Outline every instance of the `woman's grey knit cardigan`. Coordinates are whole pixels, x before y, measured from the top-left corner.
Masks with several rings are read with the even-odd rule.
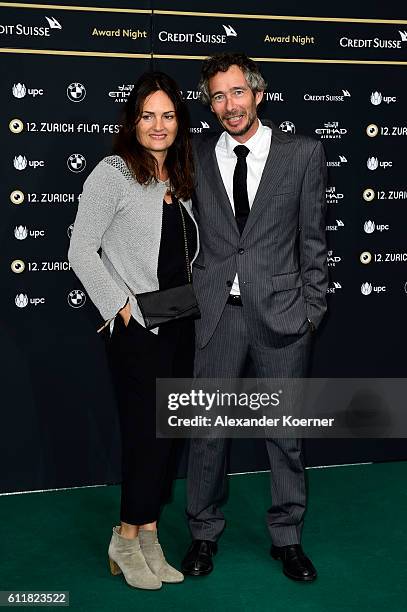
[[[132,314],[139,323],[145,325],[136,300],[125,284],[127,284],[134,294],[157,290],[159,286],[157,275],[157,269],[161,235],[163,199],[167,188],[163,181],[155,182],[147,186],[140,185],[133,177],[124,161],[118,156],[110,156],[104,158],[89,175],[84,185],[72,234],[68,256],[71,266],[106,323],[113,319],[129,298]],[[181,202],[194,221],[191,209],[191,200]],[[190,254],[191,262],[195,259],[199,249],[199,240],[196,253]],[[97,253],[101,247],[101,258]]]

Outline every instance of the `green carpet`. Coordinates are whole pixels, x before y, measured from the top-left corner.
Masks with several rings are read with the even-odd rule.
[[[270,502],[268,473],[230,477],[229,501],[225,507],[227,526],[221,539],[214,572],[204,578],[188,578],[181,585],[166,585],[158,592],[147,592],[129,588],[121,576],[114,577],[109,574],[106,553],[112,526],[117,522],[119,487],[113,486],[34,494],[4,496],[0,498],[1,548],[0,565],[0,590],[69,590],[72,610],[155,611],[204,611],[341,612],[365,609],[371,612],[404,612],[407,608],[407,531],[404,524],[407,511],[407,462],[308,470],[309,488],[309,508],[305,523],[303,545],[320,573],[317,582],[310,584],[298,584],[286,578],[281,571],[281,564],[269,556],[269,538],[263,517]],[[172,504],[165,509],[160,526],[161,540],[169,561],[178,566],[189,542],[189,536],[184,517],[185,482],[177,480]]]

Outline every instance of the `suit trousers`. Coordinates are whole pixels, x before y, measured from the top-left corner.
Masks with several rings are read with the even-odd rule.
[[[198,378],[238,378],[242,376],[247,358],[253,362],[255,378],[301,378],[307,375],[312,332],[310,328],[293,343],[277,348],[259,344],[251,339],[244,315],[244,306],[226,305],[214,334],[206,346],[196,349],[194,375]],[[191,439],[188,468],[187,483],[188,498],[187,513],[191,535],[195,539],[217,540],[225,527],[225,517],[220,507],[226,496],[226,485],[228,440],[221,438]],[[274,545],[281,546],[300,543],[303,518],[306,507],[306,487],[300,440],[290,438],[266,438],[265,442],[270,462],[272,504],[266,515],[267,524]]]
[[[155,381],[160,377],[191,377],[193,372],[194,344],[194,328],[193,321],[184,321],[172,322],[160,329],[157,335],[147,330],[132,317],[127,327],[119,314],[116,318],[112,335],[107,342],[109,363],[112,373],[118,408],[121,433],[122,457],[122,476],[120,520],[136,526],[157,521],[162,507],[169,499],[175,474],[178,441],[156,437]]]

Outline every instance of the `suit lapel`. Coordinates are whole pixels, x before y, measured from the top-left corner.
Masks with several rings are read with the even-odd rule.
[[[272,138],[268,156],[266,162],[258,188],[242,235],[243,240],[256,222],[261,214],[265,206],[269,205],[269,197],[275,194],[278,194],[282,179],[287,172],[290,166],[289,161],[296,146],[293,140],[275,126],[271,124],[272,130]]]
[[[201,165],[203,170],[207,177],[209,184],[218,197],[216,197],[216,203],[228,223],[232,225],[237,235],[239,236],[239,232],[235,217],[223,181],[218,165],[216,156],[215,147],[220,135],[218,134],[209,142],[207,147],[204,147],[201,156]]]
[[[269,205],[269,199],[273,194],[277,194],[283,177],[290,167],[290,160],[296,147],[295,141],[269,121],[261,121],[272,128],[272,138],[269,152],[256,195],[249,214],[241,239],[245,238],[260,216],[265,206]],[[220,135],[215,135],[198,153],[201,165],[211,188],[218,196],[215,201],[226,221],[233,227],[238,237],[239,231],[229,198],[227,194],[217,162],[215,147]]]

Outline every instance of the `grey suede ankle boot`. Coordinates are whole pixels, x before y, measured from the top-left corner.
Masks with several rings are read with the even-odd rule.
[[[140,547],[149,568],[163,583],[178,583],[184,581],[184,575],[167,563],[160,544],[157,537],[157,530],[152,530],[154,531],[140,529],[139,534]]]
[[[120,527],[113,527],[113,532],[108,551],[109,560],[111,573],[114,575],[123,574],[126,581],[129,585],[136,588],[153,590],[160,589],[162,585],[161,581],[151,570],[147,564],[142,552],[141,553],[139,538],[127,539],[120,535],[119,531]]]

